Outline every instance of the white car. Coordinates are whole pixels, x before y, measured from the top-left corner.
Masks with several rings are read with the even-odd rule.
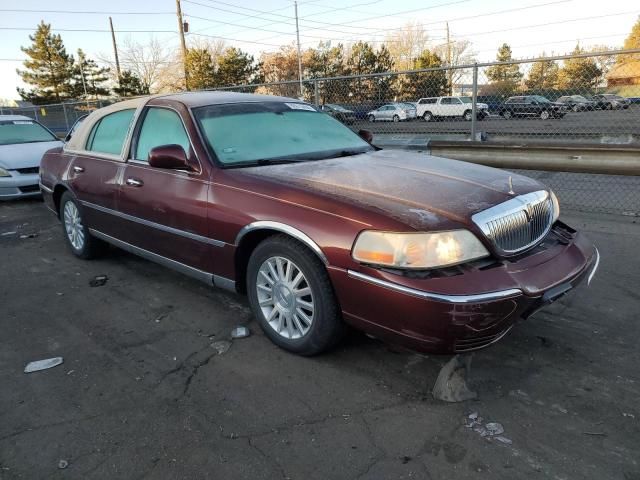
[[[419,99],[417,103],[417,116],[428,122],[437,118],[454,117],[460,117],[469,122],[472,118],[472,101],[471,97],[430,97]],[[476,103],[477,119],[481,120],[488,115],[488,105],[484,103]]]
[[[409,119],[408,107],[401,104],[388,104],[380,107],[367,113],[367,118],[369,122],[382,121],[390,121],[397,122]]]
[[[52,132],[42,125],[29,117],[14,115],[0,115],[0,200],[13,199],[40,195],[39,180],[39,169],[41,158],[46,151],[56,147],[61,147],[63,144]]]

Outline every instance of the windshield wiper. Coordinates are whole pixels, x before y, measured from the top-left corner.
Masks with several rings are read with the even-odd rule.
[[[298,157],[296,158],[272,158],[260,159],[248,161],[242,161],[227,163],[224,164],[225,167],[230,168],[261,166],[274,165],[281,164],[296,163],[314,160],[316,160],[311,158]]]

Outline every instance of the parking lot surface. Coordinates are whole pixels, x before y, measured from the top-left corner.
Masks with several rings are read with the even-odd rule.
[[[0,248],[3,254],[0,276],[0,479],[176,478],[255,479],[468,479],[640,479],[640,375],[638,304],[640,279],[637,251],[640,229],[635,218],[563,213],[564,220],[587,232],[601,250],[602,262],[591,288],[582,287],[515,328],[499,344],[473,355],[470,382],[480,399],[451,405],[434,400],[429,393],[440,368],[449,358],[403,352],[354,332],[338,349],[316,358],[301,358],[282,351],[267,341],[252,318],[244,298],[220,291],[113,248],[103,259],[87,262],[69,254],[56,218],[38,200],[0,204]],[[472,413],[504,426],[503,441],[486,439],[462,423]],[[63,366],[24,375],[27,362],[57,356],[65,357]],[[233,326],[248,325],[254,335],[225,344]],[[104,286],[91,287],[88,283],[97,275],[109,276]]]
[[[631,140],[640,142],[640,106],[634,105],[627,110],[570,112],[562,119],[519,118],[505,119],[495,114],[477,123],[477,132],[485,132],[492,138],[510,137],[548,140],[577,141],[583,142],[594,141],[609,137],[626,137],[618,139],[622,144]],[[372,123],[365,120],[359,120],[351,127],[356,130],[364,128],[376,133],[452,134],[462,134],[469,135],[471,122],[458,118],[427,122],[420,119],[400,122],[378,122]]]

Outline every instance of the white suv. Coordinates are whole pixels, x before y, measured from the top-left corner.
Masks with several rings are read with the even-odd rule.
[[[468,121],[472,120],[472,101],[471,97],[430,97],[419,99],[417,103],[417,116],[428,122],[436,118],[453,117],[461,117]],[[488,115],[488,105],[484,103],[477,103],[476,109],[477,113],[477,119],[481,120]]]

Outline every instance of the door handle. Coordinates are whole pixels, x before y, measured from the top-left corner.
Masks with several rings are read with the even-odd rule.
[[[126,184],[130,186],[137,187],[141,187],[143,184],[144,183],[140,180],[138,180],[133,178],[129,178],[126,180]]]
[[[73,170],[76,173],[80,173],[84,172],[84,168],[79,166],[75,166],[74,165]]]

